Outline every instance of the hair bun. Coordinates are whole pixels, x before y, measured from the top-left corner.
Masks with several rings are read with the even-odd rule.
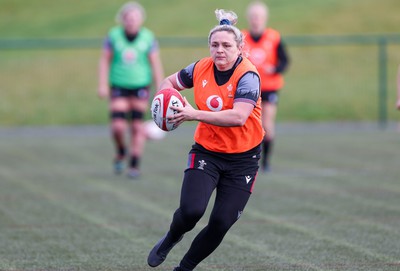
[[[237,22],[237,18],[238,18],[235,12],[231,11],[226,11],[222,9],[216,9],[215,12],[216,17],[219,22],[220,25],[235,25]]]
[[[222,19],[219,24],[222,25],[231,25],[231,22],[227,19]]]

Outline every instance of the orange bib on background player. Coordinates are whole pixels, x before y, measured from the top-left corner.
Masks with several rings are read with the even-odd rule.
[[[277,48],[280,42],[281,38],[279,32],[271,28],[267,28],[262,35],[259,41],[255,42],[251,37],[250,33],[246,30],[241,30],[245,38],[245,47],[243,51],[247,53],[249,59],[257,68],[259,72],[261,80],[261,91],[270,90],[278,90],[282,88],[284,84],[283,76],[277,73],[275,74],[269,74],[264,71],[267,66],[276,66],[278,63]]]
[[[243,126],[239,127],[223,127],[200,122],[197,127],[194,136],[194,141],[211,151],[229,153],[239,153],[247,151],[257,146],[262,141],[264,134],[261,122],[261,99],[259,98],[254,109]],[[241,77],[246,73],[250,71],[257,73],[256,69],[246,57],[239,63],[228,82],[221,86],[216,85],[214,74],[214,64],[212,58],[204,58],[198,62],[195,66],[193,74],[194,92],[195,102],[199,110],[210,111],[220,111],[234,108],[233,107],[237,85]]]

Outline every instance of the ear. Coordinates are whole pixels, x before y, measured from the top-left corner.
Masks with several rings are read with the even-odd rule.
[[[243,42],[242,45],[241,43],[238,47],[238,56],[241,55],[242,55],[244,46]]]

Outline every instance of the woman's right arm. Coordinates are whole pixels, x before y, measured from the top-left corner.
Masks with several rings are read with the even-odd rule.
[[[170,88],[174,88],[178,90],[182,90],[182,88],[178,86],[177,80],[176,78],[178,74],[178,72],[175,73],[167,77],[161,82],[159,90],[160,89]]]
[[[193,87],[193,73],[196,62],[189,64],[186,68],[185,68],[173,74],[172,74],[163,80],[160,86],[160,91],[161,89],[170,88],[174,88],[179,91]]]

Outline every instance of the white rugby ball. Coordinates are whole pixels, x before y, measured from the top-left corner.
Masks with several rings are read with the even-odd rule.
[[[152,102],[151,107],[151,114],[154,121],[157,126],[161,129],[165,131],[169,131],[173,130],[177,128],[177,124],[169,123],[166,119],[176,113],[178,111],[170,109],[170,106],[183,107],[185,106],[184,100],[181,94],[176,89],[172,88],[167,88],[161,90],[157,92]]]

